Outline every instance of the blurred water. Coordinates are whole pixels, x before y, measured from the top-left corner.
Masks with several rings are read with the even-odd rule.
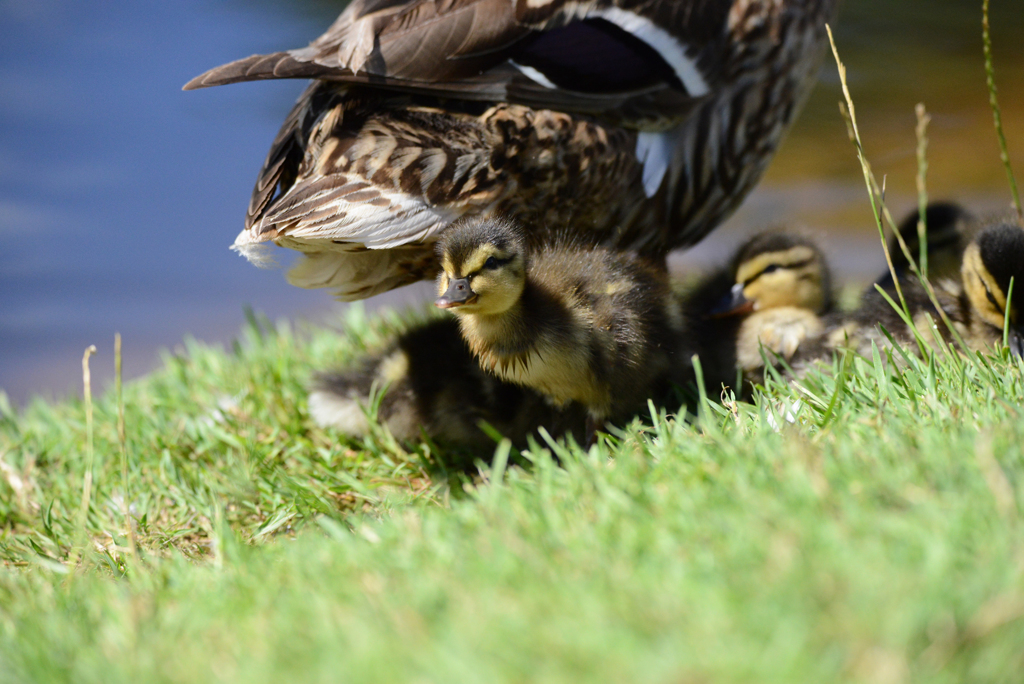
[[[277,128],[304,84],[296,82],[262,82],[182,94],[180,85],[207,68],[249,54],[303,45],[326,28],[342,3],[323,0],[302,3],[197,0],[85,3],[68,0],[0,0],[0,386],[19,402],[34,394],[56,396],[79,387],[81,350],[93,343],[101,349],[94,364],[101,379],[110,375],[113,332],[124,334],[126,374],[138,375],[154,365],[160,347],[172,347],[188,334],[209,341],[230,340],[242,325],[244,305],[277,316],[324,318],[334,307],[327,293],[290,288],[279,271],[259,271],[227,249],[241,225],[252,182]],[[879,175],[888,174],[889,198],[897,214],[914,205],[914,103],[924,100],[933,113],[930,181],[934,195],[961,198],[987,211],[1006,208],[1008,196],[992,132],[981,67],[977,2],[961,0],[848,0],[836,34],[850,74],[867,149]],[[828,64],[821,85],[763,183],[738,213],[699,247],[673,261],[686,272],[725,256],[742,234],[771,225],[792,225],[820,231],[841,277],[871,278],[881,263],[860,172],[835,105],[840,95],[834,66]],[[993,2],[1001,94],[1016,165],[1024,173],[1024,46],[1018,37],[1024,26],[1024,2]]]
[[[79,383],[81,350],[93,342],[101,349],[96,368],[109,368],[114,330],[125,335],[126,373],[135,375],[153,366],[158,348],[173,346],[188,332],[204,339],[228,339],[240,328],[245,304],[276,316],[326,307],[329,297],[288,287],[278,272],[258,271],[227,249],[240,227],[253,180],[279,124],[303,85],[294,81],[226,89],[213,98],[181,93],[182,83],[210,66],[255,51],[305,43],[322,25],[315,18],[266,6],[259,13],[242,3],[202,0],[89,3],[52,0],[9,0],[0,4],[0,131],[0,383],[16,400],[37,392],[60,392]]]

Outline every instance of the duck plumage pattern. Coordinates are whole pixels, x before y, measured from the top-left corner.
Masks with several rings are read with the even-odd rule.
[[[836,0],[355,0],[326,33],[306,48],[249,58],[217,68],[193,80],[187,88],[271,78],[314,78],[275,139],[254,191],[245,226],[234,246],[255,261],[268,241],[299,250],[306,256],[289,278],[300,287],[331,287],[344,299],[363,298],[437,273],[431,245],[459,218],[506,215],[530,227],[530,241],[546,241],[554,231],[567,231],[587,243],[637,251],[660,260],[670,249],[695,243],[735,208],[759,178],[813,82],[825,46],[824,25],[834,15]]]

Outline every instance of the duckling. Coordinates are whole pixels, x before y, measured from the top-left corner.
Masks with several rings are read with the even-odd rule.
[[[944,279],[935,283],[933,288],[938,304],[968,348],[977,351],[988,350],[1002,343],[1004,315],[1009,306],[1009,347],[1015,355],[1024,355],[1024,323],[1020,316],[1024,301],[1024,292],[1017,289],[1016,282],[1024,282],[1024,229],[1011,223],[997,223],[981,229],[965,247],[959,279]],[[915,331],[930,346],[935,347],[939,340],[950,344],[955,338],[945,325],[923,286],[915,279],[906,279],[901,285],[913,325],[913,330],[879,292],[866,293],[859,308],[855,312],[826,321],[826,329],[818,339],[802,346],[799,359],[791,366],[800,373],[813,362],[830,357],[833,351],[842,348],[850,349],[862,355],[870,355],[872,343],[886,349],[891,343],[878,327],[883,326],[896,342],[910,351],[917,352]],[[1008,303],[1007,296],[1011,279],[1015,282],[1012,298]],[[895,301],[892,284],[887,289]]]
[[[315,79],[287,117],[260,172],[235,249],[258,264],[267,260],[262,247],[272,243],[304,254],[288,278],[295,286],[332,288],[341,299],[361,299],[438,273],[433,244],[457,220],[477,216],[511,216],[530,227],[531,242],[544,243],[557,229],[582,240],[663,260],[669,250],[696,243],[737,207],[759,179],[813,86],[827,43],[824,24],[834,18],[839,0],[701,0],[599,0],[352,0],[327,32],[304,48],[245,58],[216,68],[188,82],[186,90],[245,81],[284,78]]]
[[[754,235],[738,249],[728,268],[716,271],[683,300],[689,321],[700,346],[698,354],[702,361],[708,391],[736,383],[738,371],[753,381],[756,371],[763,367],[762,347],[791,359],[803,339],[820,335],[823,329],[821,316],[832,309],[833,301],[830,270],[826,259],[816,244],[807,238],[777,231],[771,231]]]
[[[518,447],[526,447],[527,437],[541,426],[554,436],[569,433],[581,439],[586,418],[577,405],[563,410],[553,407],[540,395],[527,388],[504,382],[481,368],[461,338],[458,321],[451,317],[429,321],[402,333],[384,352],[366,357],[357,368],[322,374],[315,379],[309,397],[310,413],[316,423],[324,427],[333,427],[352,436],[363,437],[370,433],[367,410],[375,390],[381,393],[377,417],[399,441],[413,441],[425,435],[444,445],[479,452],[494,449],[494,441],[480,428],[483,420]]]
[[[491,219],[466,222],[447,231],[437,245],[443,272],[439,275],[437,307],[450,310],[458,317],[462,335],[482,367],[505,381],[530,387],[550,398],[557,406],[576,401],[587,409],[589,443],[606,420],[624,420],[645,408],[647,400],[669,389],[680,326],[669,306],[667,274],[638,257],[605,249],[587,249],[563,240],[537,248],[529,246],[523,231],[508,221]]]
[[[965,341],[974,350],[989,349],[1002,342],[1004,323],[1008,314],[1008,341],[1010,349],[1016,356],[1024,356],[1024,253],[1024,227],[1010,223],[1000,223],[984,228],[969,245],[964,252],[962,271],[962,283],[966,299],[970,304],[971,315],[968,321],[962,322]]]
[[[927,205],[925,210],[926,244],[929,280],[959,279],[962,255],[968,243],[978,229],[978,222],[975,216],[958,204],[951,202],[932,202]],[[920,246],[918,228],[920,212],[916,210],[906,216],[896,229],[903,238],[913,261],[919,266]],[[892,236],[888,242],[888,248],[897,277],[903,282],[910,273],[910,264],[896,237]],[[884,288],[891,288],[892,274],[887,270],[875,281]],[[866,292],[875,291],[872,285]]]

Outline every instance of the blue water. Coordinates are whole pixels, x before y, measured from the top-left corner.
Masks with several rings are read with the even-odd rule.
[[[187,332],[203,339],[227,339],[240,328],[245,304],[274,316],[323,309],[330,300],[326,294],[287,287],[279,271],[258,271],[228,249],[241,226],[251,184],[280,122],[303,87],[299,82],[266,83],[192,93],[181,92],[183,83],[206,68],[253,52],[306,43],[324,24],[324,17],[267,5],[256,11],[248,3],[205,0],[136,0],[130,3],[91,3],[51,0],[8,0],[0,3],[0,338],[0,385],[18,400],[33,392],[58,393],[79,383],[81,351],[91,343],[101,348],[96,366],[109,366],[114,331],[124,335],[127,373],[136,374],[154,363],[158,347],[172,347]]]
[[[229,341],[242,326],[247,305],[272,317],[328,317],[333,307],[328,293],[288,287],[281,272],[258,270],[227,249],[240,229],[254,179],[281,121],[304,86],[299,82],[263,82],[185,93],[180,86],[205,69],[246,55],[304,45],[327,26],[343,3],[326,1],[299,3],[244,0],[135,0],[127,4],[59,0],[0,0],[0,386],[19,404],[32,395],[55,396],[80,389],[82,351],[92,343],[100,349],[93,365],[101,381],[110,375],[114,331],[124,336],[126,374],[139,375],[157,363],[159,348],[174,348],[187,334],[208,341]],[[899,66],[904,49],[912,46],[918,66],[952,49],[975,55],[974,36],[935,19],[943,12],[912,13],[902,3],[891,18],[881,13],[890,0],[848,0],[840,35],[856,87],[871,86],[861,115],[900,99],[898,125],[909,130],[908,143],[894,154],[913,158],[912,108],[920,76]],[[835,113],[838,90],[833,68],[793,137],[823,131],[835,145],[836,168],[819,177],[769,182],[757,190],[741,211],[683,263],[706,263],[722,256],[739,232],[798,219],[814,221],[835,207],[866,206],[858,170]],[[869,277],[880,263],[869,215],[861,213],[857,226],[836,223],[828,249],[839,256],[839,271]],[[915,8],[955,8],[953,22],[975,21],[974,0],[913,0]],[[982,81],[970,72],[971,97],[984,108]],[[914,198],[893,192],[893,201],[910,206]],[[869,71],[860,68],[869,56],[881,54]],[[1019,41],[1003,48],[1022,53]],[[921,28],[912,40],[907,26]]]

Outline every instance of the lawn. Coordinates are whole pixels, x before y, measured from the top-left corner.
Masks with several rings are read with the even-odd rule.
[[[476,462],[425,444],[401,445],[382,432],[361,443],[315,427],[308,418],[303,389],[312,369],[340,365],[377,346],[419,314],[366,318],[358,307],[334,328],[297,330],[254,320],[229,351],[189,342],[157,372],[125,387],[126,465],[123,472],[115,391],[94,401],[94,476],[85,526],[80,514],[89,451],[85,402],[35,403],[18,412],[3,404],[0,430],[0,680],[15,682],[43,681],[274,682],[280,681],[1013,682],[1024,672],[1024,362],[1005,356],[963,357],[939,354],[926,362],[846,357],[794,387],[770,379],[753,404],[700,402],[694,414],[640,420],[590,451],[554,442]],[[126,504],[134,521],[134,553],[125,517]]]

